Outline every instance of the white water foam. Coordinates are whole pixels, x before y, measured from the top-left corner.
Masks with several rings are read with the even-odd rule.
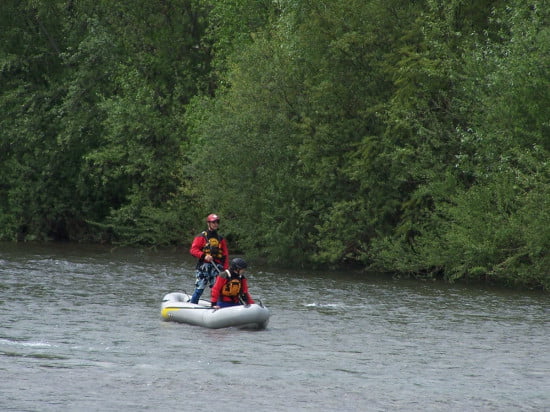
[[[46,342],[41,341],[37,342],[27,342],[17,341],[6,339],[4,339],[0,338],[0,345],[10,345],[14,346],[33,347],[52,347],[52,345]]]

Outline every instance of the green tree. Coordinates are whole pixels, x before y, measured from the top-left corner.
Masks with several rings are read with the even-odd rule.
[[[87,238],[113,240],[112,236],[126,242],[161,243],[173,242],[191,218],[190,196],[186,191],[181,168],[187,143],[181,120],[189,99],[206,84],[211,53],[200,45],[205,25],[205,10],[199,2],[190,0],[144,1],[138,2],[97,2],[47,1],[2,2],[6,33],[1,47],[3,83],[1,87],[0,104],[7,116],[2,119],[1,189],[4,194],[0,211],[3,237],[80,239]]]
[[[487,109],[473,113],[474,126],[471,133],[464,133],[465,146],[469,146],[458,166],[469,170],[476,178],[475,185],[458,192],[451,203],[442,208],[442,212],[450,215],[448,221],[452,223],[445,235],[443,245],[454,253],[443,262],[450,276],[473,278],[482,276],[507,282],[548,288],[550,284],[549,263],[550,233],[549,229],[550,173],[548,162],[550,146],[550,91],[547,86],[550,76],[548,12],[542,1],[528,5],[518,2],[495,16],[506,28],[501,37],[480,45],[471,68],[474,73],[485,71],[483,77],[469,76],[470,87],[480,94],[482,107]]]
[[[93,186],[114,195],[110,202],[109,216],[106,222],[119,240],[128,243],[157,244],[176,243],[188,231],[195,216],[192,198],[183,173],[188,143],[182,122],[188,101],[206,84],[209,71],[209,50],[201,47],[201,39],[205,29],[205,12],[199,2],[183,0],[157,2],[141,1],[137,8],[135,2],[119,3],[104,16],[105,24],[114,32],[124,53],[122,59],[112,61],[112,79],[117,88],[116,93],[104,95],[98,107],[106,116],[103,124],[104,130],[100,147],[86,154],[86,170]]]
[[[0,50],[2,62],[1,69],[0,105],[4,114],[0,122],[2,150],[0,154],[3,198],[0,211],[2,223],[2,238],[26,237],[69,237],[69,226],[78,226],[77,207],[74,201],[75,180],[78,173],[78,157],[85,144],[78,142],[74,146],[61,137],[64,126],[59,119],[64,117],[60,108],[63,104],[67,90],[63,81],[66,73],[61,53],[68,47],[64,26],[58,17],[67,15],[63,2],[24,1],[18,2],[7,1],[2,3],[3,35]]]
[[[230,72],[223,80],[229,85],[214,100],[197,102],[189,119],[198,150],[193,163],[196,184],[201,188],[206,204],[221,207],[228,216],[238,217],[238,223],[231,228],[238,237],[240,245],[250,253],[257,251],[273,260],[299,262],[304,261],[303,250],[307,250],[307,259],[327,262],[356,258],[357,250],[353,249],[371,236],[356,222],[361,222],[361,200],[357,198],[357,171],[352,164],[357,147],[364,137],[376,135],[382,128],[378,111],[391,83],[381,62],[390,50],[395,32],[388,29],[403,24],[401,18],[407,16],[407,11],[398,9],[401,3],[370,2],[367,8],[363,2],[342,2],[323,5],[313,2],[282,2],[280,16],[262,32],[256,33],[251,44],[228,57]],[[223,193],[211,192],[212,182],[225,182]],[[380,20],[387,29],[380,31]]]
[[[543,86],[548,80],[548,16],[541,2],[528,5],[518,2],[493,12],[491,25],[501,29],[473,38],[472,47],[461,47],[462,55],[459,82],[454,88],[462,97],[455,112],[463,113],[461,122],[453,124],[455,145],[447,162],[448,166],[440,169],[440,178],[420,186],[413,194],[417,197],[423,194],[430,196],[431,204],[424,216],[403,227],[419,229],[411,247],[401,240],[387,238],[376,247],[377,261],[382,267],[417,273],[442,274],[449,279],[469,278],[478,279],[483,278],[517,284],[548,287],[548,242],[548,165],[544,159],[548,157],[548,89]],[[445,196],[434,197],[435,192]]]

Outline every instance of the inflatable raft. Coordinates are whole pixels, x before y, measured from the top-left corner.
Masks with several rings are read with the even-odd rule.
[[[210,302],[201,299],[198,304],[188,302],[191,296],[187,294],[178,292],[173,292],[164,296],[161,308],[161,315],[164,320],[196,325],[214,329],[230,327],[236,327],[246,329],[265,329],[268,323],[270,314],[268,309],[261,302],[249,305],[242,305],[229,307],[218,309],[211,308]]]

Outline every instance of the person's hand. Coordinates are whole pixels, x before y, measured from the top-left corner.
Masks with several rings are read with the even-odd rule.
[[[206,255],[204,258],[204,261],[208,263],[212,263],[213,259],[214,258],[210,255]]]

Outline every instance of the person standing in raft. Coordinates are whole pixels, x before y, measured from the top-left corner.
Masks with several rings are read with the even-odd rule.
[[[229,255],[226,241],[218,232],[220,222],[220,218],[215,214],[211,214],[206,217],[207,226],[207,230],[202,232],[194,238],[190,250],[191,255],[197,258],[195,290],[190,300],[191,303],[197,304],[207,284],[212,288],[214,284],[217,274],[223,270],[227,270],[229,266]]]
[[[211,306],[215,308],[221,308],[239,305],[246,305],[255,303],[249,293],[247,280],[244,274],[248,264],[242,258],[236,258],[231,261],[229,269],[219,274],[212,289],[211,298]]]

